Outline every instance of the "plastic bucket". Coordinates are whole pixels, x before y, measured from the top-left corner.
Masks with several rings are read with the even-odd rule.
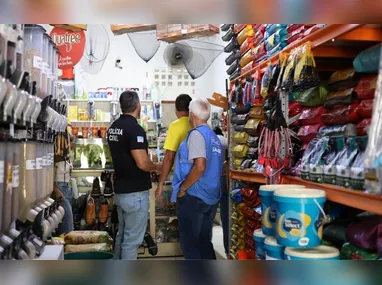
[[[324,245],[309,249],[297,248],[286,248],[285,251],[285,256],[287,260],[339,260],[340,258],[340,253],[338,249],[333,247],[327,246],[322,246]]]
[[[266,260],[283,260],[285,259],[284,256],[285,247],[278,244],[276,239],[273,237],[267,237],[264,242],[264,247],[266,255]]]
[[[325,215],[323,208],[326,199],[326,195],[325,191],[313,189],[286,189],[282,190],[278,190],[274,192],[274,199],[276,206],[277,215],[276,232],[277,242],[285,247],[302,248],[312,248],[321,245],[323,228],[322,221]]]
[[[268,236],[274,236],[276,228],[275,229],[276,218],[276,214],[275,205],[273,201],[273,195],[276,190],[289,189],[295,188],[300,189],[305,187],[301,185],[294,185],[288,184],[284,185],[276,184],[274,185],[264,185],[260,186],[259,190],[259,194],[261,198],[262,216],[262,229],[264,234]]]
[[[254,231],[253,238],[255,242],[256,250],[256,259],[259,260],[265,260],[265,253],[264,246],[264,242],[267,236],[265,236],[262,230],[263,229],[258,229]]]
[[[115,258],[114,254],[107,252],[100,252],[94,251],[91,251],[87,252],[76,252],[68,253],[64,254],[64,260],[111,260],[115,259]]]

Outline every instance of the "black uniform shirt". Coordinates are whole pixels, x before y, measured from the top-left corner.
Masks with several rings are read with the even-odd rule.
[[[113,122],[113,123],[108,130],[108,142],[114,166],[115,176],[114,190],[116,194],[124,194],[148,190],[152,187],[150,173],[139,169],[132,155],[131,151],[141,149],[148,151],[148,144],[145,131],[138,123],[134,117],[130,115],[121,115],[120,118]]]

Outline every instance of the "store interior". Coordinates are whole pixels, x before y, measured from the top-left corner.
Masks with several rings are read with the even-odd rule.
[[[0,24],[0,259],[15,260],[114,259],[113,251],[118,225],[113,197],[113,164],[107,140],[107,129],[121,114],[119,97],[123,91],[132,90],[138,92],[142,108],[138,122],[146,132],[150,160],[160,163],[164,157],[164,143],[169,125],[176,120],[175,99],[180,94],[188,94],[193,98],[206,98],[211,105],[210,128],[220,127],[229,142],[227,164],[229,203],[228,231],[229,253],[225,254],[221,212],[217,213],[211,237],[218,259],[246,260],[377,260],[382,258],[382,190],[380,115],[382,92],[382,26],[358,24],[91,24]],[[138,251],[138,259],[183,259],[175,204],[170,202],[172,178],[171,173],[166,181],[162,198],[154,196],[158,177],[152,177],[153,187],[150,191],[150,208],[146,234]],[[73,196],[70,200],[74,227],[70,233],[60,235],[67,199],[55,189],[55,178],[62,158],[71,160],[73,167],[67,177]]]

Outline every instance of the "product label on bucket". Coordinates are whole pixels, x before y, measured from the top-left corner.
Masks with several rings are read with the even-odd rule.
[[[0,184],[4,183],[4,177],[5,163],[4,161],[0,161]]]
[[[13,165],[12,170],[12,187],[15,188],[19,187],[19,165]]]
[[[36,160],[26,160],[26,170],[35,170],[36,168]]]
[[[301,238],[306,236],[306,230],[311,223],[311,219],[308,215],[301,213],[297,213],[293,211],[289,211],[283,215],[282,214],[278,220],[277,231],[280,237],[294,241],[296,241]]]

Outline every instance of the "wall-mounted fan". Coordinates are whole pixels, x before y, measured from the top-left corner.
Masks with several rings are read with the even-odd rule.
[[[164,59],[168,66],[172,68],[177,67],[185,67],[192,79],[198,78],[204,74],[208,69],[213,62],[223,51],[224,47],[219,45],[204,41],[192,40],[184,40],[178,42],[172,43],[167,46],[164,52]]]

